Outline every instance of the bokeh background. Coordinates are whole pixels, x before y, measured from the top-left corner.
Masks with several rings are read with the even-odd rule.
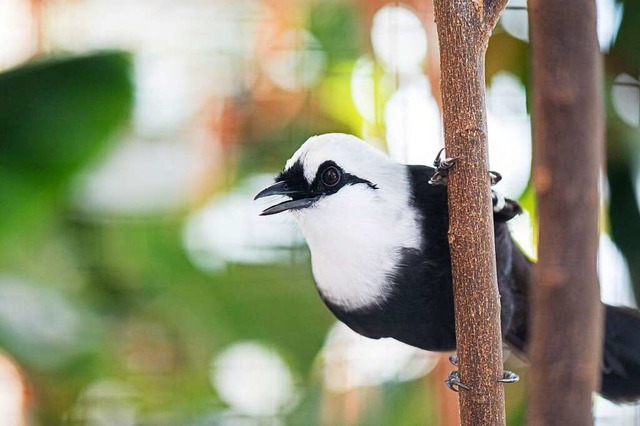
[[[305,241],[287,217],[257,217],[268,201],[252,202],[253,195],[268,183],[293,152],[310,135],[338,131],[356,134],[401,162],[429,164],[442,144],[437,43],[430,1],[302,0],[139,0],[0,0],[0,425],[386,425],[455,424],[455,397],[441,382],[451,368],[441,355],[422,352],[390,340],[374,341],[360,337],[335,321],[315,293]],[[603,54],[608,160],[602,176],[602,233],[599,266],[604,301],[634,306],[640,280],[640,87],[640,3],[633,0],[598,0],[598,37]],[[492,38],[487,57],[487,95],[491,167],[505,176],[497,189],[521,202],[528,212],[512,222],[513,232],[524,249],[535,258],[535,205],[530,181],[531,157],[529,49],[526,2],[511,0]],[[633,406],[616,407],[597,398],[595,408],[598,425],[639,425],[640,410]],[[508,424],[522,424],[526,408],[525,384],[508,386]],[[512,356],[507,362],[526,379],[526,367]]]

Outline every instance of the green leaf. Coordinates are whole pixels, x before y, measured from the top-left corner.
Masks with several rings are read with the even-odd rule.
[[[74,174],[97,156],[113,139],[114,132],[124,124],[132,113],[133,87],[131,79],[131,57],[123,52],[104,52],[78,57],[34,62],[0,74],[0,207],[0,242],[3,246],[18,232],[30,230],[50,218],[59,207]]]
[[[37,174],[55,172],[64,174],[81,166],[99,150],[108,138],[130,115],[132,99],[132,84],[130,78],[130,58],[126,54],[112,52],[74,58],[33,63],[13,70],[0,75],[0,148],[3,153],[0,162],[2,166]]]

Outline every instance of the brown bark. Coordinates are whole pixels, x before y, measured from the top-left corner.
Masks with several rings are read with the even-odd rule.
[[[602,344],[602,308],[600,303],[596,266],[599,211],[598,176],[601,159],[603,132],[601,105],[599,52],[596,36],[595,0],[530,0],[530,10],[533,75],[533,124],[536,152],[534,166],[535,186],[539,204],[539,257],[532,290],[532,323],[530,352],[531,362],[529,423],[533,425],[592,425],[592,392],[597,388]]]
[[[493,222],[489,177],[485,96],[484,58],[490,35],[507,0],[435,0],[434,5],[440,48],[442,82],[441,80],[445,142],[448,157],[460,157],[449,174],[448,189],[450,222],[449,239],[451,252],[456,318],[456,337],[461,381],[471,389],[460,391],[461,425],[505,425],[504,390],[497,380],[502,374],[502,350],[500,326],[500,304],[497,286]]]

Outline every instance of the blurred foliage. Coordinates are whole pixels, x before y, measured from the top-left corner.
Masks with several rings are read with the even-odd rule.
[[[345,61],[350,61],[360,55],[368,37],[362,16],[357,5],[351,2],[319,2],[310,7],[308,28],[319,40],[326,52],[331,66]]]
[[[612,52],[616,57],[616,67],[618,72],[625,71],[631,74],[638,75],[638,70],[640,70],[640,31],[637,30],[640,28],[640,2],[633,0],[615,0],[624,6],[624,11],[619,29]]]
[[[640,132],[638,128],[634,128],[625,123],[615,114],[611,97],[614,77],[620,73],[625,73],[640,78],[640,6],[639,2],[632,0],[617,0],[624,8],[619,31],[610,53],[605,55],[606,88],[605,97],[606,112],[607,172],[610,200],[608,212],[612,237],[623,253],[628,263],[636,297],[640,303],[640,229],[640,204],[637,199],[634,181],[638,175],[638,161],[640,157]]]
[[[76,246],[74,252],[81,268],[88,272],[91,286],[86,289],[86,298],[101,315],[111,329],[102,344],[103,352],[95,356],[109,360],[110,369],[94,372],[96,378],[105,375],[126,378],[138,389],[152,412],[171,407],[177,412],[183,412],[182,405],[196,411],[212,408],[213,394],[208,378],[212,355],[239,338],[264,342],[274,345],[286,355],[295,371],[306,380],[312,363],[323,342],[330,318],[318,303],[312,288],[311,274],[307,265],[264,266],[230,265],[227,271],[208,276],[195,269],[185,256],[181,244],[181,227],[179,221],[135,224],[94,224],[73,220],[71,234]],[[127,339],[128,330],[137,325],[161,329],[173,361],[158,369],[142,370],[143,375],[133,375],[123,366],[127,364],[122,349],[143,363],[156,344],[153,339],[137,341]]]
[[[69,236],[65,234],[62,220],[68,205],[69,188],[77,173],[98,157],[114,140],[115,132],[125,124],[131,112],[133,95],[130,55],[120,52],[105,52],[85,56],[37,61],[0,74],[0,180],[0,270],[22,278],[4,277],[3,281],[18,280],[13,291],[25,292],[22,300],[23,318],[12,324],[4,322],[0,325],[0,345],[9,350],[26,369],[43,403],[38,408],[46,424],[53,424],[60,419],[61,408],[68,406],[94,369],[104,361],[101,357],[100,335],[104,326],[74,290],[86,281],[69,255]]]
[[[606,163],[609,194],[608,216],[611,236],[624,255],[627,260],[636,298],[640,303],[640,242],[638,236],[640,232],[640,209],[634,182],[638,173],[637,166],[640,153],[640,135],[637,128],[633,129],[618,118],[613,114],[609,114],[606,125],[607,159]],[[612,108],[610,99],[606,99],[609,106],[609,112]]]
[[[76,57],[39,60],[0,74],[0,283],[19,282],[25,314],[40,312],[37,322],[10,323],[0,314],[0,344],[23,367],[34,392],[35,409],[32,414],[39,424],[84,423],[73,416],[83,390],[98,379],[117,379],[133,387],[141,424],[211,424],[208,415],[223,413],[226,407],[210,382],[211,359],[227,345],[242,340],[260,341],[276,349],[288,362],[302,392],[299,404],[286,420],[288,424],[322,424],[327,396],[319,378],[318,355],[333,319],[318,298],[313,285],[308,255],[277,266],[230,264],[224,270],[204,272],[192,264],[184,250],[184,216],[157,214],[142,219],[93,217],[80,209],[70,195],[82,172],[99,161],[129,133],[134,95],[130,54],[119,52],[105,52]],[[240,120],[240,148],[221,174],[217,189],[229,189],[245,178],[258,172],[275,173],[308,135],[330,132],[361,133],[366,125],[372,135],[383,138],[385,123],[367,123],[352,100],[352,73],[359,58],[371,53],[368,30],[361,8],[356,2],[314,2],[308,6],[307,29],[319,40],[327,60],[325,72],[310,90],[293,93],[278,92],[278,102],[268,103],[246,90],[225,100]],[[640,10],[637,1],[623,0],[625,10],[616,43],[605,59],[607,90],[607,139],[611,234],[628,259],[635,284],[640,282],[640,217],[634,184],[640,150],[638,130],[617,119],[609,97],[612,80],[621,71],[637,76],[640,62]],[[418,380],[361,390],[363,402],[359,424],[376,425],[436,424],[437,409],[431,381]],[[529,45],[498,29],[488,45],[486,79],[505,69],[518,77],[530,92]],[[526,405],[521,384],[509,389],[509,424],[523,424]],[[392,88],[385,87],[383,65],[373,63],[371,80],[377,91],[377,115],[381,115]],[[530,185],[519,201],[535,219],[534,191]],[[154,421],[154,415],[165,413],[164,421]],[[61,337],[55,330],[72,330]]]
[[[308,264],[263,267],[236,265],[212,276],[198,271],[186,258],[182,244],[182,218],[135,221],[97,222],[74,210],[69,197],[75,176],[104,152],[130,117],[133,93],[129,55],[115,52],[30,63],[0,75],[0,127],[2,134],[0,164],[0,205],[4,206],[0,221],[0,268],[22,278],[19,285],[33,287],[33,295],[46,299],[61,298],[61,310],[48,312],[43,304],[34,306],[46,315],[72,315],[79,334],[42,341],[14,324],[0,324],[0,345],[15,357],[38,392],[37,418],[44,424],[56,424],[71,412],[81,390],[93,381],[107,377],[120,378],[136,388],[142,413],[173,412],[179,424],[219,406],[208,378],[212,354],[240,338],[261,341],[278,347],[302,380],[309,373],[332,319],[317,301]],[[143,364],[156,351],[169,353],[169,360],[153,366],[126,367],[137,359]]]
[[[131,113],[133,92],[130,74],[130,57],[125,53],[113,52],[95,54],[76,58],[39,61],[0,74],[0,152],[0,203],[2,210],[0,217],[0,255],[9,248],[14,249],[15,238],[24,238],[24,230],[36,229],[57,210],[73,175],[105,149],[117,130],[122,126]]]
[[[529,79],[529,73],[530,69],[529,64],[529,45],[525,42],[515,38],[503,31],[504,32],[498,32],[491,37],[491,41],[487,49],[485,70],[486,76],[486,80],[490,81],[493,76],[499,72],[506,71],[516,76],[526,85]]]

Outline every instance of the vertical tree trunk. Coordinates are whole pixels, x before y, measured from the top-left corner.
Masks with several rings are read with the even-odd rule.
[[[489,177],[485,96],[484,58],[490,35],[507,0],[435,0],[434,5],[440,48],[444,129],[447,156],[460,157],[449,174],[448,190],[450,219],[449,240],[451,252],[456,318],[456,337],[461,381],[471,389],[460,391],[461,425],[505,425],[504,392],[498,380],[502,374],[502,350],[500,324],[500,304],[497,286],[492,208]]]
[[[539,257],[532,291],[531,370],[529,423],[533,425],[592,425],[592,392],[597,388],[602,344],[602,309],[600,304],[596,265],[599,210],[598,177],[601,160],[603,134],[600,91],[600,65],[596,31],[595,0],[530,0],[531,36],[533,60],[533,124],[536,152],[534,170],[535,186],[539,204]]]

